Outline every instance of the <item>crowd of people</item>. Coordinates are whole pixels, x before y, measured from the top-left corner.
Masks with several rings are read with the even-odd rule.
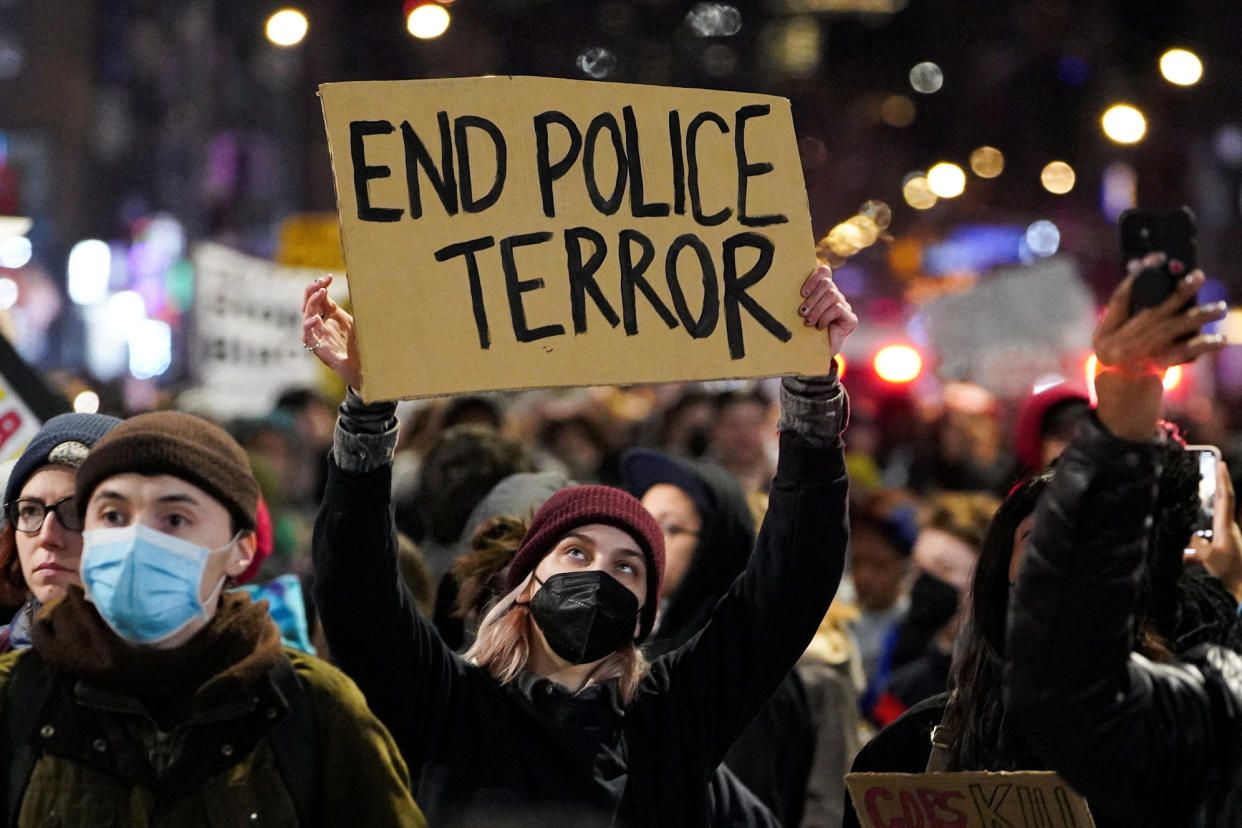
[[[860,320],[822,265],[790,294],[803,319],[824,336],[824,374],[766,380],[475,396],[416,403],[365,400],[352,316],[328,296],[329,275],[305,288],[302,342],[347,388],[340,404],[313,390],[290,389],[266,417],[216,424],[189,413],[63,414],[48,420],[8,473],[0,538],[0,600],[13,618],[0,632],[1,817],[10,825],[419,825],[830,826],[862,824],[843,783],[852,771],[1054,770],[1087,799],[1098,825],[1237,825],[1242,814],[1242,544],[1229,469],[1242,467],[1237,438],[1196,420],[1168,421],[1161,372],[1220,350],[1224,338],[1199,331],[1226,313],[1223,304],[1194,305],[1203,276],[1195,270],[1162,305],[1131,314],[1129,286],[1157,258],[1133,263],[1094,332],[1097,402],[1067,382],[1022,400],[1007,432],[1004,408],[979,388],[948,392],[940,418],[895,419],[877,400],[847,395],[833,358]],[[1212,531],[1201,531],[1199,465],[1184,448],[1187,439],[1220,444]]]

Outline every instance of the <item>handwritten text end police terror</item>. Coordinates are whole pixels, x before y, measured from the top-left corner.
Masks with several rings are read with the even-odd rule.
[[[663,275],[669,301],[661,295],[656,245],[637,229],[623,229],[612,239],[585,225],[561,230],[569,289],[570,314],[575,335],[586,332],[588,296],[607,323],[631,336],[637,334],[636,301],[639,293],[671,330],[680,324],[692,338],[708,338],[716,329],[722,308],[730,356],[738,360],[745,355],[741,318],[743,308],[764,330],[784,343],[792,333],[747,292],[767,274],[775,255],[772,240],[753,229],[788,222],[784,213],[751,214],[747,201],[749,180],[773,171],[771,162],[750,160],[746,150],[746,124],[770,113],[769,105],[747,105],[726,116],[708,110],[695,115],[683,126],[681,112],[670,111],[667,120],[667,150],[671,156],[671,182],[661,189],[666,200],[647,200],[637,122],[632,107],[622,107],[620,120],[610,111],[595,116],[584,130],[564,113],[553,110],[534,115],[535,163],[543,216],[555,218],[558,187],[574,186],[571,180],[579,175],[592,205],[601,215],[615,215],[625,206],[633,217],[690,216],[696,225],[710,227],[731,221],[743,228],[713,251],[694,233],[680,233],[663,252]],[[509,167],[507,141],[495,123],[473,114],[451,118],[443,111],[437,113],[438,134],[434,140],[418,133],[408,121],[358,120],[350,122],[350,147],[358,220],[370,222],[396,222],[423,216],[423,176],[448,215],[483,212],[495,204],[503,192]],[[552,231],[540,231],[503,237],[485,236],[449,244],[433,252],[437,262],[459,261],[468,283],[480,348],[490,347],[491,334],[480,274],[495,271],[493,257],[499,255],[513,333],[518,342],[531,342],[567,333],[562,323],[529,326],[522,295],[546,287],[543,278],[522,278],[516,261],[518,248],[554,242]],[[730,141],[736,163],[736,201],[731,205],[704,205],[700,189],[699,146],[705,140]],[[392,167],[380,161],[376,137],[400,132],[407,206],[373,204],[368,182],[392,176]],[[615,256],[620,313],[595,278],[612,250]],[[496,177],[479,193],[471,176],[471,156],[484,151]],[[700,283],[703,301],[691,309],[681,280]],[[596,176],[600,167],[616,170],[612,180],[602,181]]]

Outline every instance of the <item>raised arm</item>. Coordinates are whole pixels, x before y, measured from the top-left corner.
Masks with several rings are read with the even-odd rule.
[[[354,392],[361,379],[352,317],[326,295],[331,276],[313,281],[307,288],[304,303],[303,343],[350,386],[339,413],[326,487],[313,533],[314,597],[333,659],[358,685],[375,715],[389,728],[411,767],[418,767],[443,724],[451,720],[452,686],[464,678],[464,665],[440,639],[432,624],[418,612],[398,573],[396,532],[391,505],[391,467],[397,436],[394,402],[364,403]]]
[[[1202,273],[1192,273],[1163,305],[1128,316],[1129,290],[1139,263],[1113,296],[1093,338],[1102,371],[1096,382],[1099,403],[1060,458],[1054,478],[1036,510],[1033,528],[1010,603],[1006,681],[1007,712],[1048,768],[1058,772],[1087,798],[1098,821],[1109,824],[1156,824],[1164,814],[1190,814],[1206,768],[1213,760],[1212,743],[1227,731],[1216,724],[1221,686],[1185,665],[1157,665],[1131,653],[1139,568],[1148,542],[1159,470],[1158,422],[1162,413],[1162,370],[1223,346],[1222,337],[1197,335],[1201,325],[1223,315],[1224,308],[1215,304],[1181,310],[1202,284]]]
[[[695,746],[695,755],[715,765],[802,654],[826,612],[840,580],[848,534],[846,512],[847,481],[839,433],[846,425],[848,401],[832,367],[821,377],[785,378],[782,382],[779,457],[767,512],[748,566],[716,608],[708,625],[691,641],[657,661],[634,708],[659,720],[668,715],[676,724],[679,738]],[[857,317],[831,280],[827,267],[820,267],[804,285],[801,311],[807,324],[827,332],[829,365],[846,337],[857,326]]]

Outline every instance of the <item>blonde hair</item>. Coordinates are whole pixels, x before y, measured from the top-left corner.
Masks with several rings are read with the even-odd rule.
[[[536,630],[536,624],[526,603],[519,603],[519,598],[532,582],[533,571],[512,590],[498,599],[487,612],[480,623],[476,639],[463,656],[466,660],[487,670],[502,684],[510,683],[527,667]],[[586,685],[616,679],[622,703],[628,705],[633,699],[640,681],[649,668],[649,663],[636,643],[631,641],[600,661],[587,680]]]

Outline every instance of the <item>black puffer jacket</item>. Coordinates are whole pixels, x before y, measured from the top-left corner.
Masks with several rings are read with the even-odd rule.
[[[1161,452],[1158,443],[1131,443],[1108,434],[1093,416],[1083,420],[1035,514],[1034,526],[1010,606],[1006,684],[1008,713],[1039,756],[1087,798],[1099,826],[1242,826],[1242,656],[1214,645],[1198,647],[1173,664],[1157,664],[1131,652],[1133,616],[1140,567],[1151,524]]]

